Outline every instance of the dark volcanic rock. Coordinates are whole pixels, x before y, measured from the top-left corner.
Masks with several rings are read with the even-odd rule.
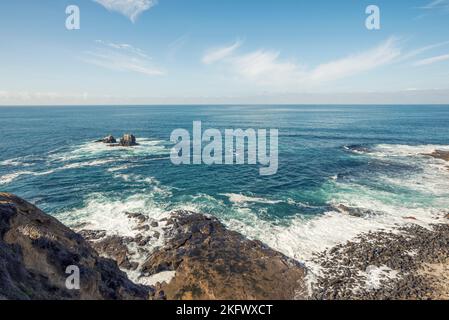
[[[110,135],[106,137],[97,141],[98,142],[109,144],[113,144],[117,143],[116,139],[111,135]]]
[[[160,288],[168,299],[229,299],[233,300],[244,299],[303,299],[307,297],[305,281],[306,270],[302,265],[271,249],[259,241],[251,241],[237,233],[226,229],[217,219],[198,214],[186,212],[176,212],[167,224],[172,227],[168,235],[168,244],[163,248],[152,254],[143,266],[142,272],[146,275],[151,275],[166,271],[176,271],[176,276],[169,284],[163,283]]]
[[[437,159],[441,159],[447,161],[449,161],[449,151],[447,151],[437,150],[430,154],[424,154],[424,155],[433,157]]]
[[[119,145],[123,147],[127,147],[136,146],[138,145],[135,136],[131,134],[125,134],[120,140]]]
[[[345,146],[345,149],[349,150],[356,153],[367,153],[371,150],[369,148],[362,145],[347,145],[349,146]]]
[[[91,244],[97,252],[112,259],[117,262],[118,266],[124,269],[129,270],[134,270],[138,268],[138,264],[129,260],[130,254],[127,246],[133,239],[116,236],[110,236],[98,241],[91,242]]]
[[[97,253],[82,236],[74,232],[55,219],[47,215],[34,206],[19,198],[10,194],[0,193],[0,295],[7,299],[146,299],[153,290],[148,287],[134,284],[119,269],[114,261],[100,257]],[[77,266],[80,270],[80,290],[68,290],[65,285],[67,277],[66,268],[72,265]]]
[[[322,274],[318,279],[313,290],[313,299],[368,299],[372,300],[435,299],[449,299],[449,225],[445,224],[433,225],[432,231],[417,225],[400,228],[396,233],[382,231],[364,234],[354,240],[333,248],[316,256],[315,261],[323,267]],[[366,272],[372,268],[379,268],[381,267],[387,268],[397,274],[388,279],[382,279],[377,288],[366,288]]]
[[[341,204],[335,206],[332,208],[338,211],[338,212],[346,214],[357,217],[363,217],[377,215],[376,211],[371,210],[367,210],[355,207],[351,207]]]

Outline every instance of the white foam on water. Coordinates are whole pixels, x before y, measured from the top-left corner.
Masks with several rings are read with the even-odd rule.
[[[40,176],[49,175],[59,171],[73,169],[77,169],[85,167],[92,167],[101,166],[116,161],[112,159],[105,159],[103,160],[94,160],[82,162],[78,162],[64,165],[64,166],[53,169],[48,170],[39,172],[40,171],[35,171],[23,170],[10,173],[6,174],[7,175],[0,176],[0,185],[4,184],[8,184],[14,181],[18,178],[22,176]]]
[[[0,185],[8,184],[14,181],[18,178],[22,176],[39,176],[48,175],[53,173],[57,170],[48,170],[46,171],[41,172],[25,171],[18,171],[1,176],[0,177]]]
[[[359,273],[359,275],[365,278],[365,288],[369,290],[376,290],[382,288],[382,281],[386,281],[396,279],[398,275],[398,271],[392,269],[384,265],[379,267],[375,266],[369,266],[364,273]]]
[[[86,142],[71,149],[71,151],[53,154],[49,157],[56,161],[70,161],[88,158],[97,158],[103,155],[113,155],[120,158],[125,158],[135,156],[162,155],[170,155],[170,150],[164,145],[164,141],[145,138],[138,138],[137,142],[139,145],[131,147],[112,146],[99,142]]]
[[[112,236],[129,237],[134,238],[138,235],[145,237],[151,237],[145,248],[147,253],[141,252],[135,243],[130,243],[128,247],[130,254],[130,261],[135,262],[141,265],[148,259],[148,254],[161,247],[166,243],[164,230],[168,227],[165,219],[170,218],[170,213],[162,206],[158,205],[154,202],[152,194],[139,194],[131,196],[125,199],[115,199],[108,195],[99,193],[97,194],[91,194],[85,202],[82,208],[71,210],[57,214],[56,217],[69,226],[79,230],[98,230],[105,231],[107,236]],[[136,271],[124,270],[133,281],[145,284],[155,283],[162,280],[167,281],[171,280],[171,274],[167,273],[142,278],[138,267]],[[149,218],[148,226],[150,230],[138,230],[139,225],[138,221],[128,216],[126,212],[143,214]],[[150,222],[158,222],[158,226],[151,226]],[[154,236],[157,232],[160,236]]]
[[[230,202],[231,202],[238,205],[248,203],[258,203],[271,204],[275,204],[283,202],[282,200],[270,200],[265,198],[257,197],[252,197],[240,194],[230,193],[226,193],[228,194],[220,194],[227,197],[228,197]]]
[[[445,146],[394,146],[382,145],[374,148],[373,157],[386,157],[395,161],[405,161],[423,169],[418,172],[410,172],[405,176],[398,178],[393,178],[379,175],[378,179],[392,185],[418,192],[416,196],[402,194],[398,187],[399,192],[389,192],[375,189],[356,182],[338,182],[332,179],[327,183],[332,184],[330,205],[344,204],[350,207],[377,213],[362,217],[358,217],[332,210],[322,215],[315,217],[306,217],[299,215],[291,218],[289,222],[278,223],[262,219],[248,207],[241,207],[240,203],[251,200],[237,195],[231,201],[235,203],[235,209],[240,213],[234,218],[223,221],[231,229],[235,230],[253,239],[259,239],[275,249],[291,257],[303,262],[312,269],[312,273],[319,273],[319,267],[311,262],[314,254],[354,239],[361,234],[373,231],[387,230],[396,232],[397,227],[412,224],[416,224],[426,227],[434,223],[441,223],[442,219],[438,220],[449,208],[449,177],[446,171],[441,171],[441,166],[447,164],[431,157],[422,156],[423,153],[431,153],[437,150],[446,150]]]
[[[134,195],[123,200],[115,200],[104,194],[99,193],[90,195],[82,208],[71,210],[57,214],[58,218],[70,226],[75,226],[83,224],[83,230],[104,230],[109,235],[115,235],[133,237],[140,233],[137,229],[138,223],[127,216],[126,212],[139,213],[146,215],[150,218],[158,221],[169,216],[167,212],[155,204],[151,194]]]
[[[169,284],[176,275],[176,271],[166,271],[147,277],[141,277],[137,279],[137,282],[143,285],[151,286],[155,286],[158,283],[165,283]]]
[[[107,169],[107,173],[108,172],[114,173],[114,172],[126,170],[130,168],[130,165],[128,164],[124,164],[126,165],[122,165],[115,167],[114,167]]]
[[[101,166],[106,164],[115,162],[115,160],[113,159],[104,159],[102,160],[96,160],[80,162],[77,162],[65,165],[64,166],[60,168],[60,170],[71,169],[76,169],[86,167],[92,167]]]
[[[6,160],[0,162],[0,166],[11,166],[16,167],[20,166],[21,167],[26,167],[31,166],[34,164],[26,163],[22,162],[20,158],[15,158]]]
[[[430,145],[432,144],[424,145],[412,145],[390,144],[378,144],[371,150],[370,155],[376,156],[391,157],[408,157],[413,156],[411,157],[420,156],[426,154],[430,154],[437,150],[449,151],[449,145]]]

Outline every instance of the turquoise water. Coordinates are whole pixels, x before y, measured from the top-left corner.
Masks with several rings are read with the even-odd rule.
[[[217,216],[230,227],[266,242],[292,256],[304,257],[305,253],[342,240],[372,228],[389,227],[404,220],[402,216],[416,216],[419,222],[427,223],[441,212],[449,208],[448,175],[444,162],[420,155],[434,150],[449,148],[449,106],[151,106],[121,107],[0,107],[0,190],[14,193],[34,203],[47,212],[74,226],[82,221],[115,232],[131,232],[122,219],[124,211],[141,211],[158,218],[175,209],[189,209]],[[244,165],[226,166],[208,166],[204,165],[174,166],[170,160],[170,133],[177,128],[192,130],[192,122],[201,120],[204,129],[253,128],[279,129],[279,170],[275,176],[259,176],[259,166]],[[91,142],[108,134],[118,137],[127,132],[135,133],[141,145],[133,149],[111,148]],[[335,210],[338,203],[370,212],[364,217],[355,219]]]

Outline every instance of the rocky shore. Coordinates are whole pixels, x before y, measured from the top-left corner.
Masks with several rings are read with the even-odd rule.
[[[38,299],[146,299],[154,292],[153,288],[132,283],[127,277],[125,273],[120,270],[115,262],[101,257],[82,236],[74,232],[58,221],[27,202],[11,194],[0,193],[0,299],[18,299],[23,300]],[[69,290],[66,286],[66,268],[72,265],[79,267],[81,278],[81,285],[80,290]]]
[[[166,245],[152,252],[147,245],[152,237],[160,237],[157,233],[147,237],[140,233],[135,237],[106,236],[102,230],[80,231],[91,242],[92,246],[102,255],[114,259],[122,269],[131,271],[139,274],[139,280],[143,280],[166,273],[171,275],[169,282],[155,283],[155,298],[193,300],[222,299],[226,300],[269,299],[287,300],[292,299],[306,299],[308,295],[305,278],[307,271],[303,265],[275,251],[258,241],[252,241],[235,232],[228,230],[215,218],[191,212],[180,211],[172,213],[170,218],[163,221]],[[144,215],[136,213],[127,213],[128,217],[138,222],[137,230],[148,231],[149,227],[158,227],[158,222],[149,220]],[[145,258],[143,263],[136,263],[132,257],[137,253]]]
[[[321,274],[314,285],[312,299],[355,299],[386,300],[449,299],[449,223],[434,225],[429,229],[414,225],[398,229],[397,232],[380,232],[364,234],[352,241],[316,255],[314,261],[322,267]]]
[[[312,262],[320,267],[320,272],[309,288],[308,269],[297,261],[293,260],[257,241],[252,241],[235,232],[227,230],[216,218],[189,212],[175,212],[164,223],[165,246],[153,251],[149,250],[147,245],[151,238],[162,236],[156,232],[145,238],[141,233],[135,237],[108,236],[102,230],[86,230],[76,233],[27,202],[13,195],[0,193],[0,299],[228,299],[232,300],[249,299],[402,299],[449,299],[449,216],[441,217],[441,223],[425,228],[412,223],[394,232],[379,232],[364,234],[349,242],[316,254]],[[71,265],[79,266],[81,273],[81,290],[66,289],[66,268]],[[133,283],[122,270],[137,272],[143,279],[169,273],[169,278],[149,285]],[[139,222],[139,228],[143,231],[160,224],[139,213],[128,213],[129,217]],[[142,264],[134,261],[130,247],[146,258]]]
[[[75,233],[54,218],[47,215],[31,204],[11,194],[0,193],[0,299],[234,299],[284,299],[307,298],[305,283],[306,268],[299,263],[269,248],[260,242],[248,240],[238,233],[227,230],[217,219],[188,212],[175,212],[165,223],[167,245],[154,252],[147,251],[147,240],[140,235],[135,238],[108,236],[101,230],[92,230]],[[133,283],[121,269],[139,271],[142,277],[152,276],[167,272],[174,273],[171,281],[159,283],[152,286]],[[80,269],[80,290],[70,290],[66,287],[67,267],[73,265]],[[147,257],[142,265],[132,262],[129,246],[137,247],[140,254]],[[129,213],[129,216],[139,221],[143,231],[148,224],[156,225],[143,215]]]

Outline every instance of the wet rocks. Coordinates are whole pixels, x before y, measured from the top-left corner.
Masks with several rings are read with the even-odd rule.
[[[117,143],[117,140],[111,135],[108,136],[102,139],[96,141],[96,142],[101,143],[109,144],[113,144]]]
[[[449,298],[449,282],[444,280],[444,270],[449,269],[449,224],[433,225],[432,231],[417,225],[408,226],[400,229],[394,233],[382,231],[363,235],[354,240],[317,255],[313,261],[323,266],[322,274],[314,285],[313,294],[313,299],[438,299],[442,297]],[[374,268],[378,270],[385,270],[382,278],[377,276],[378,286],[370,288],[371,275],[366,271]]]
[[[149,220],[148,217],[143,214],[139,213],[134,213],[126,212],[125,214],[128,218],[137,220],[139,224],[142,224],[148,221]]]
[[[123,147],[127,147],[136,146],[138,145],[135,136],[131,134],[125,134],[120,140],[119,145]]]
[[[227,230],[217,219],[198,214],[187,212],[176,212],[166,224],[170,227],[167,235],[168,241],[166,246],[152,254],[144,264],[142,270],[143,274],[152,275],[166,271],[176,271],[176,275],[171,282],[162,284],[160,288],[168,299],[288,299],[303,298],[307,297],[304,277],[306,273],[304,266],[269,248],[261,242],[248,240],[238,233]]]
[[[366,153],[370,152],[370,149],[368,147],[361,145],[357,145],[358,144],[354,145],[350,145],[343,147],[347,150],[351,151],[355,153]]]
[[[110,236],[98,241],[91,242],[92,247],[98,252],[100,252],[105,256],[110,258],[117,262],[118,266],[123,269],[128,270],[136,270],[138,266],[138,263],[130,261],[130,253],[128,249],[128,245],[132,240],[131,238],[116,236]]]
[[[377,214],[376,212],[372,210],[368,210],[355,207],[351,207],[341,204],[337,204],[339,205],[333,206],[333,209],[341,213],[356,217],[360,217],[372,216]]]
[[[424,154],[424,155],[433,157],[434,158],[443,160],[448,161],[449,161],[449,151],[437,150],[436,149],[433,153],[429,154]]]
[[[108,136],[102,139],[95,141],[98,143],[103,143],[107,144],[112,147],[129,147],[138,146],[137,140],[135,136],[131,134],[124,134],[122,138],[117,142],[117,140],[111,135]]]
[[[136,299],[146,299],[153,292],[153,288],[134,284],[127,277],[118,267],[114,261],[100,257],[97,253],[81,235],[74,232],[52,217],[47,215],[34,206],[13,195],[5,193],[0,193],[0,294],[7,299]],[[80,290],[68,290],[65,285],[67,277],[66,270],[67,266],[77,266],[80,271]],[[93,238],[100,235],[92,233]]]
[[[91,241],[98,240],[103,238],[106,237],[106,231],[104,230],[82,230],[78,233],[85,239]]]

